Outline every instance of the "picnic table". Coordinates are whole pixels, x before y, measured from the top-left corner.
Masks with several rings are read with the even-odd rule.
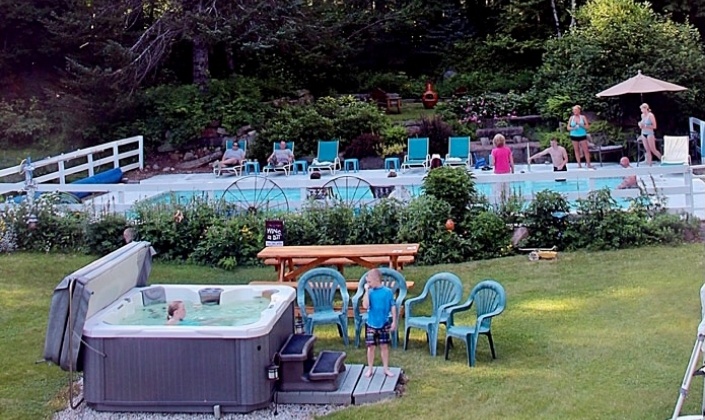
[[[404,259],[415,256],[419,248],[419,244],[374,244],[372,245],[328,245],[306,246],[279,246],[267,247],[258,253],[257,257],[263,260],[275,259],[278,269],[278,278],[279,282],[296,281],[299,275],[313,268],[325,265],[338,265],[341,258],[370,269],[378,267],[381,262],[398,271]]]

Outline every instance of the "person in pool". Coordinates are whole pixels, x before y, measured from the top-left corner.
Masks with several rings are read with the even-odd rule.
[[[629,175],[623,179],[622,183],[619,184],[617,188],[619,189],[623,189],[638,188],[638,183],[636,175]],[[626,169],[631,168],[630,164],[630,160],[626,157],[622,157],[620,160],[620,166]]]
[[[185,306],[183,302],[179,300],[170,302],[167,308],[167,325],[178,325],[185,318],[186,314],[186,310]]]

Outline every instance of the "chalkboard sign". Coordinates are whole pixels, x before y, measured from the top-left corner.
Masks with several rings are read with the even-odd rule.
[[[265,223],[265,246],[284,246],[284,225],[283,221],[279,220],[266,220]]]

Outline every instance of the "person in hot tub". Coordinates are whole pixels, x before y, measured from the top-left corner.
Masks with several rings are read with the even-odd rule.
[[[194,320],[185,320],[186,314],[186,309],[184,303],[178,300],[170,302],[167,308],[167,325],[183,325],[196,326],[200,324]]]

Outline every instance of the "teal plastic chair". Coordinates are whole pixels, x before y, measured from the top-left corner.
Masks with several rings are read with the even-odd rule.
[[[470,148],[470,137],[449,137],[449,150],[444,161],[444,166],[463,166],[472,167],[472,162]]]
[[[413,167],[421,167],[426,171],[430,165],[429,144],[429,140],[428,136],[423,138],[408,138],[408,151],[401,166],[402,172]]]
[[[330,171],[334,175],[336,171],[341,169],[341,163],[339,157],[339,140],[334,140],[332,141],[318,141],[318,151],[317,156],[308,167],[308,172],[311,172],[315,170],[321,170],[325,169]]]
[[[445,352],[445,359],[448,360],[449,349],[452,345],[452,338],[455,337],[466,341],[468,363],[471,367],[475,365],[476,357],[476,352],[479,335],[486,335],[489,342],[492,358],[496,360],[496,355],[491,330],[491,319],[504,311],[506,302],[506,296],[504,288],[496,280],[486,279],[475,286],[466,302],[462,304],[448,309],[449,314],[447,326]],[[476,313],[476,321],[474,325],[456,325],[456,314],[469,310],[474,306]]]
[[[395,270],[387,267],[378,268],[382,278],[382,285],[390,288],[394,296],[396,296],[395,302],[397,319],[397,330],[391,333],[392,345],[394,348],[398,347],[399,316],[401,307],[407,294],[407,289],[406,280],[402,274]],[[355,330],[355,346],[359,347],[362,328],[366,324],[367,318],[367,313],[361,313],[361,300],[364,294],[364,287],[367,282],[368,271],[360,278],[357,291],[352,299],[353,315]]]
[[[315,268],[304,273],[300,278],[297,285],[297,303],[303,321],[306,334],[313,334],[315,325],[330,324],[337,324],[345,345],[349,344],[348,331],[348,309],[350,300],[345,278],[337,270],[329,268]],[[342,301],[342,310],[335,310],[334,301],[339,290]],[[307,313],[306,300],[307,295],[310,299],[313,309],[313,313]]]
[[[285,173],[285,177],[289,175],[293,168],[293,162],[285,165],[280,165],[274,166],[269,163],[263,168],[262,172],[266,175],[270,172],[275,172],[282,171]],[[294,141],[288,141],[287,144],[287,148],[292,151],[292,155],[294,152],[294,145],[295,145]],[[276,151],[279,148],[280,142],[274,142],[272,152]]]
[[[411,328],[416,328],[424,330],[428,341],[431,355],[436,356],[438,333],[440,324],[446,324],[448,317],[447,309],[458,304],[461,300],[463,295],[462,282],[455,274],[447,272],[442,272],[434,275],[427,281],[421,294],[417,297],[405,300],[405,333],[404,350],[407,350],[409,339],[409,332]],[[419,310],[413,309],[427,299],[430,295],[432,306],[430,316],[424,316],[418,315]]]

